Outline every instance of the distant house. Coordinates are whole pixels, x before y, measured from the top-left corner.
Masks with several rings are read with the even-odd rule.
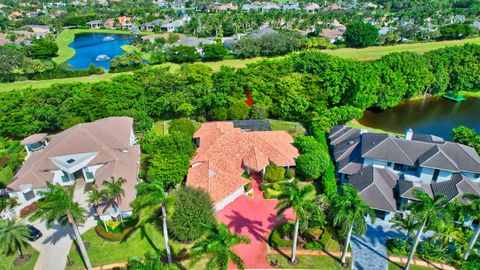
[[[412,190],[420,190],[431,196],[438,194],[444,194],[449,201],[457,200],[462,201],[462,195],[470,193],[480,195],[480,157],[475,149],[461,144],[445,141],[439,137],[432,135],[414,133],[410,128],[403,137],[387,134],[370,132],[366,130],[344,126],[335,126],[330,131],[329,138],[332,151],[337,166],[337,172],[341,182],[350,184],[358,190],[360,195],[376,212],[378,217],[388,220],[409,201],[418,199],[413,196]]]
[[[274,3],[268,3],[261,6],[262,13],[263,12],[268,12],[276,10],[280,10],[280,6],[278,4]]]
[[[452,23],[464,23],[466,21],[466,17],[463,15],[454,15],[453,17],[452,15],[451,22]]]
[[[285,11],[300,11],[301,9],[298,3],[286,3],[288,4],[283,4],[281,7],[282,10]]]
[[[165,20],[163,19],[156,19],[156,20],[142,24],[140,27],[141,30],[144,31],[153,31],[155,27],[161,27],[159,26],[165,23]]]
[[[480,22],[478,21],[476,21],[472,23],[471,26],[477,29],[478,30],[480,30]]]
[[[334,43],[338,41],[343,39],[343,35],[345,31],[343,28],[337,28],[333,29],[322,29],[320,36],[324,37],[330,40],[331,43]]]
[[[266,166],[272,163],[287,168],[295,166],[295,160],[299,155],[298,151],[293,145],[293,137],[284,131],[248,131],[234,126],[233,122],[204,122],[201,127],[193,136],[198,148],[191,161],[186,184],[190,186],[201,188],[208,192],[213,199],[215,211],[220,210],[240,196],[244,196],[245,192],[244,185],[251,181],[241,174],[264,174]]]
[[[233,5],[233,3],[226,3],[228,4],[224,4],[216,6],[215,5],[215,9],[219,11],[235,11],[237,10],[237,6]]]
[[[182,19],[176,20],[169,23],[164,24],[160,26],[160,29],[163,31],[172,32],[176,31],[181,27],[185,25],[188,20],[189,19],[184,18]]]
[[[387,35],[388,33],[393,31],[393,29],[389,27],[382,27],[378,30],[378,34],[381,35]]]
[[[116,29],[115,24],[115,20],[111,18],[106,20],[105,19],[104,25],[103,23],[104,28],[109,29]]]
[[[140,162],[140,148],[137,144],[133,130],[133,119],[128,117],[110,117],[89,123],[79,124],[55,135],[51,138],[47,138],[47,133],[34,134],[21,141],[27,152],[27,158],[21,167],[7,187],[8,196],[16,199],[20,205],[14,209],[15,214],[19,215],[20,210],[30,205],[41,198],[40,192],[47,187],[47,182],[73,188],[84,192],[95,183],[100,190],[104,188],[102,182],[122,178],[127,181],[124,185],[125,195],[117,205],[113,205],[97,207],[97,212],[102,220],[108,220],[118,216],[127,217],[132,214],[132,208],[130,204],[136,196],[136,185]]]
[[[103,25],[103,21],[101,20],[93,20],[95,21],[90,21],[86,23],[86,27],[87,25],[88,27],[97,29],[102,27]]]
[[[24,16],[23,15],[22,13],[18,11],[16,11],[12,12],[9,16],[9,19],[14,20],[20,19]]]
[[[165,33],[161,34],[154,34],[142,36],[141,39],[144,41],[148,41],[153,42],[157,39],[159,39],[161,38],[165,40],[168,40],[169,36],[169,34]],[[185,35],[181,34],[179,34],[180,38],[181,39],[186,37]]]
[[[129,30],[131,29],[133,25],[131,21],[132,19],[130,17],[124,16],[122,16],[117,18],[118,21],[121,26],[122,29]]]
[[[188,37],[184,37],[186,38],[182,38],[171,45],[172,46],[177,46],[181,45],[193,47],[199,48],[202,44],[213,44],[217,43],[212,39],[210,38],[206,38]]]
[[[247,11],[258,11],[262,9],[262,6],[255,4],[245,4],[242,6],[242,10]]]
[[[24,27],[32,31],[33,33],[33,35],[37,38],[45,37],[47,35],[51,33],[50,28],[50,26],[46,25],[27,25]]]
[[[314,13],[319,11],[320,10],[320,6],[318,4],[314,3],[310,4],[306,6],[305,5],[305,10],[309,13]]]
[[[263,27],[265,28],[261,28],[251,33],[249,36],[253,38],[259,38],[265,35],[270,34],[274,34],[279,32],[269,27]]]

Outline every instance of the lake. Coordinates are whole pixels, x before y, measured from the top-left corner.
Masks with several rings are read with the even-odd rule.
[[[76,52],[75,56],[67,61],[72,69],[87,69],[91,63],[98,67],[102,67],[109,69],[110,60],[119,55],[121,55],[125,52],[120,47],[124,45],[133,43],[134,39],[132,36],[124,34],[114,34],[92,33],[84,33],[75,35],[74,41],[68,46],[75,50]]]
[[[426,99],[406,101],[394,107],[381,112],[364,111],[364,117],[358,121],[365,126],[377,128],[393,132],[404,133],[408,128],[412,128],[414,132],[438,135],[449,140],[452,138],[451,133],[451,129],[460,125],[466,126],[480,132],[480,98],[468,98],[465,101],[456,103],[439,97],[435,97]]]

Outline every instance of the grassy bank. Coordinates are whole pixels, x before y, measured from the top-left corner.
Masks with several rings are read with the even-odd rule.
[[[419,43],[402,44],[389,46],[377,46],[358,49],[352,48],[343,48],[335,50],[325,50],[324,52],[328,54],[345,58],[360,60],[372,60],[380,58],[385,55],[390,53],[397,52],[410,51],[420,53],[424,53],[429,51],[451,46],[459,45],[463,45],[467,43],[471,43],[480,44],[480,38],[472,38],[470,39],[454,40],[442,41],[438,41]]]
[[[55,40],[59,48],[58,52],[58,56],[52,59],[52,60],[58,64],[63,63],[67,61],[75,55],[75,50],[69,47],[69,43],[73,42],[76,34],[87,33],[96,33],[119,34],[130,34],[130,31],[126,30],[99,29],[66,29],[59,34]],[[150,34],[150,32],[143,32],[140,34]]]
[[[366,129],[374,132],[383,133],[388,133],[399,136],[403,136],[404,134],[393,132],[392,132],[385,130],[371,127],[363,125],[360,123],[359,123],[357,119],[354,119],[346,123],[346,126],[348,126],[362,129]]]
[[[269,255],[268,258],[268,262],[276,260],[279,264],[279,268],[288,269],[312,269],[335,270],[343,270],[346,269],[342,267],[337,259],[329,256],[297,256],[298,264],[293,265],[289,264],[289,259],[283,256],[279,255]]]
[[[480,98],[480,91],[475,92],[461,91],[458,93],[466,97],[469,97]]]
[[[125,53],[138,52],[141,54],[142,59],[149,61],[150,61],[151,54],[149,53],[144,52],[140,52],[140,49],[136,47],[133,45],[122,45],[121,48]]]

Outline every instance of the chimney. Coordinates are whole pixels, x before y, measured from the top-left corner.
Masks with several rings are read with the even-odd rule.
[[[405,140],[411,141],[410,140],[412,139],[413,135],[413,130],[410,128],[406,131],[405,136]]]

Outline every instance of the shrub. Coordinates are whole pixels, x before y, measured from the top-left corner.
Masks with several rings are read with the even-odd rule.
[[[265,171],[264,180],[267,182],[274,182],[278,181],[283,180],[283,179],[285,175],[285,170],[284,168],[273,163],[271,163],[266,167]]]
[[[416,252],[418,256],[428,260],[446,263],[449,259],[449,256],[444,250],[440,249],[438,243],[433,240],[429,239],[419,243]]]
[[[181,118],[173,120],[172,120],[169,125],[169,131],[172,132],[179,132],[185,134],[186,134],[190,137],[192,137],[195,132],[195,127],[190,119],[186,118]]]
[[[308,228],[305,232],[304,234],[307,240],[311,241],[315,241],[319,240],[323,233],[323,229],[315,227],[313,228]]]
[[[297,174],[306,178],[310,180],[316,179],[319,178],[322,172],[325,168],[322,168],[322,160],[326,157],[321,157],[316,153],[307,153],[299,156],[296,161]]]
[[[252,182],[248,182],[248,183],[244,185],[244,189],[246,193],[247,192],[251,190],[252,186]]]
[[[296,138],[295,139],[295,145],[299,150],[302,153],[319,152],[323,151],[322,145],[312,136],[301,136]]]
[[[321,186],[323,193],[327,195],[329,197],[338,192],[335,175],[335,167],[331,161],[328,163],[330,163],[325,171],[322,175],[321,182]]]
[[[123,228],[121,222],[119,221],[109,220],[105,222],[109,232],[118,233],[120,233],[121,232]]]
[[[96,232],[98,236],[108,241],[112,241],[117,242],[122,240],[128,235],[135,229],[135,226],[129,226],[122,230],[118,233],[110,231],[108,233],[105,229],[103,225],[97,225],[95,228],[95,232]]]
[[[396,255],[408,255],[409,253],[409,249],[411,248],[411,244],[404,239],[400,238],[392,238],[387,241],[387,249],[392,253]]]
[[[284,223],[282,224],[277,226],[272,232],[269,238],[269,242],[270,246],[275,247],[290,247],[292,246],[291,235],[293,231],[294,227],[292,223]]]
[[[290,179],[291,178],[295,177],[295,169],[293,168],[289,168],[286,173],[286,177]]]
[[[281,193],[281,191],[276,190],[269,188],[263,193],[265,199],[274,199],[278,197]]]
[[[35,202],[25,207],[20,210],[20,217],[24,218],[32,213],[37,210],[38,206],[37,202]]]
[[[215,222],[213,206],[213,202],[208,193],[201,189],[186,186],[181,188],[174,193],[174,199],[175,197],[173,215],[171,219],[169,219],[169,229],[174,238],[182,242],[189,242],[200,238],[205,231],[205,226]]]
[[[326,227],[324,228],[323,229],[323,233],[319,242],[325,247],[327,247],[328,244],[332,238],[334,234],[334,229],[331,227]]]

